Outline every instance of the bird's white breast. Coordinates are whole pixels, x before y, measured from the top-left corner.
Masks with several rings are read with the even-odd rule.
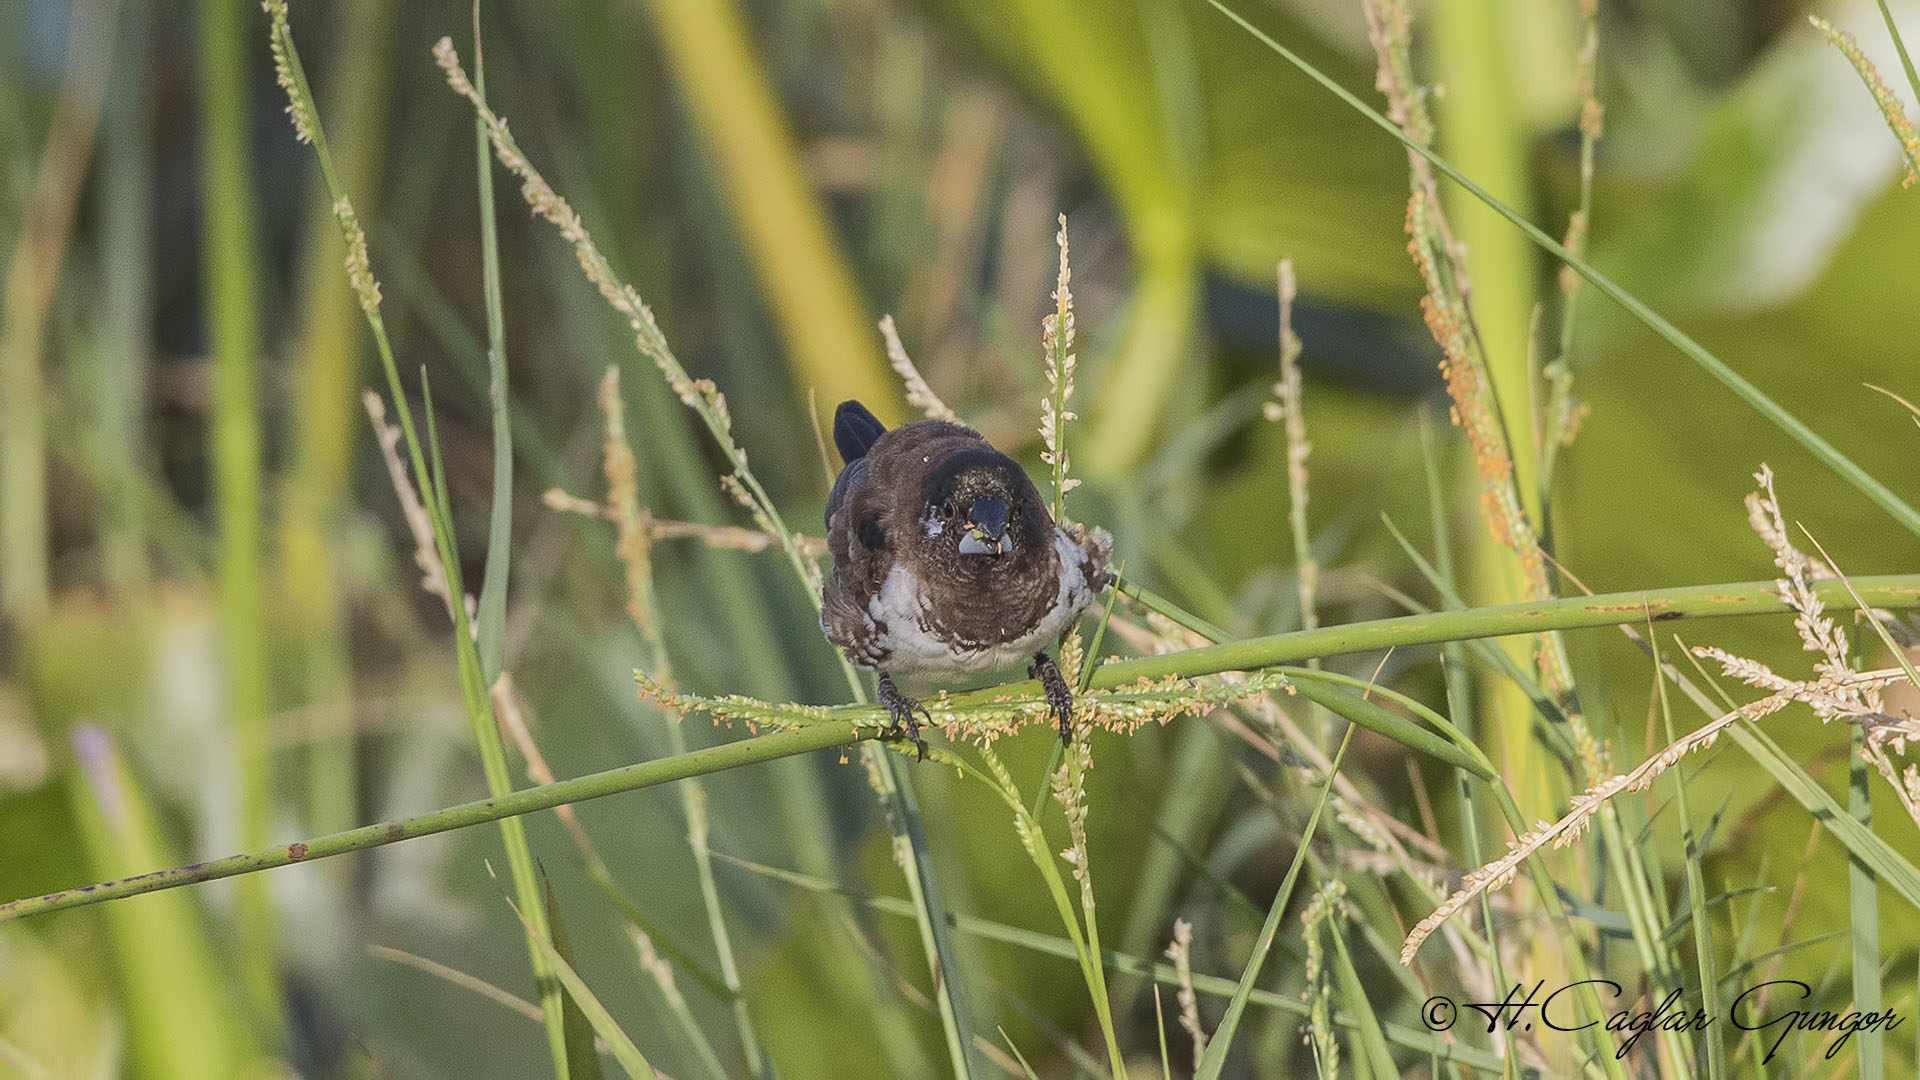
[[[866,609],[874,628],[873,646],[887,657],[879,666],[896,677],[923,683],[940,683],[1027,664],[1036,652],[1052,649],[1066,629],[1094,600],[1083,570],[1089,556],[1067,532],[1055,526],[1054,541],[1059,567],[1057,596],[1037,624],[1024,635],[1004,643],[967,647],[940,637],[931,626],[926,593],[917,577],[903,566],[895,565]]]

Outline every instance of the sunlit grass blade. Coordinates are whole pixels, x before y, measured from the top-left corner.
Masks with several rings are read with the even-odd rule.
[[[1334,756],[1332,770],[1328,773],[1317,802],[1298,841],[1293,860],[1276,894],[1264,923],[1254,943],[1253,950],[1226,1010],[1209,1043],[1204,1057],[1196,1066],[1196,1080],[1217,1080],[1224,1067],[1243,1013],[1260,974],[1291,897],[1294,885],[1306,860],[1309,846],[1312,842],[1352,736],[1354,726],[1349,725]]]
[[[773,319],[791,356],[796,385],[818,387],[825,402],[860,398],[884,410],[901,397],[874,337],[845,256],[803,168],[801,158],[736,0],[649,0],[644,5],[727,203]]]
[[[1256,39],[1360,113],[1515,226],[1544,251],[1562,261],[1799,443],[1802,447],[1910,531],[1920,536],[1920,513],[1766,394],[1643,302],[1481,187],[1432,149],[1408,136],[1392,121],[1295,52],[1286,47],[1219,0],[1207,2],[1244,29]]]

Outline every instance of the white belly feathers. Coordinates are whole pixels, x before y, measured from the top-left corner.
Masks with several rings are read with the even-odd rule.
[[[1004,643],[970,647],[940,639],[931,628],[918,579],[902,566],[893,567],[878,594],[869,601],[867,614],[873,625],[872,650],[886,657],[881,666],[893,676],[920,683],[943,682],[1027,664],[1036,652],[1053,649],[1065,629],[1091,605],[1093,597],[1082,568],[1089,557],[1068,533],[1056,527],[1053,537],[1060,570],[1057,597],[1040,621],[1026,635]]]

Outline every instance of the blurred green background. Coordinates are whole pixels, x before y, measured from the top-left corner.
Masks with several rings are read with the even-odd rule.
[[[857,393],[890,422],[907,417],[872,324],[888,312],[933,388],[999,445],[1038,466],[1039,317],[1052,308],[1055,215],[1070,217],[1082,353],[1074,516],[1112,531],[1126,573],[1238,634],[1296,626],[1282,433],[1259,413],[1276,373],[1275,261],[1296,262],[1323,623],[1399,614],[1379,582],[1431,596],[1380,522],[1382,514],[1430,548],[1417,413],[1446,414],[1404,234],[1404,151],[1207,5],[1186,0],[673,0],[572,4],[487,0],[481,11],[490,102],[655,312],[687,369],[726,391],[742,443],[790,522],[814,533],[827,488],[808,415]],[[358,398],[379,379],[311,152],[293,140],[256,5],[230,0],[0,0],[0,582],[0,900],[217,854],[431,809],[484,794],[439,605],[418,589],[410,542]],[[1853,31],[1900,83],[1873,5],[1763,0],[1601,3],[1599,94],[1607,109],[1591,214],[1593,261],[1910,499],[1916,432],[1870,382],[1920,401],[1920,196],[1898,188],[1898,149],[1852,70],[1803,20],[1815,11]],[[538,1023],[368,949],[400,948],[532,996],[490,827],[267,874],[284,1021],[248,1018],[240,986],[264,957],[237,940],[234,883],[1,927],[0,1075],[215,1075],[261,1045],[301,1076],[535,1076],[550,1068]],[[630,673],[641,658],[608,528],[543,506],[549,487],[600,498],[598,378],[621,365],[646,504],[668,519],[747,525],[713,480],[719,460],[553,236],[496,174],[517,488],[506,654],[542,748],[561,777],[667,754],[666,719],[635,699]],[[368,236],[403,377],[428,373],[469,583],[481,579],[492,474],[472,119],[427,52],[445,34],[471,54],[472,10],[443,0],[313,0],[292,13],[322,117]],[[1695,367],[1589,290],[1569,358],[1589,415],[1556,474],[1551,531],[1557,558],[1596,591],[1768,578],[1773,569],[1739,505],[1760,462],[1775,467],[1786,507],[1850,574],[1912,569],[1917,543]],[[1292,855],[1292,838],[1230,763],[1273,769],[1208,726],[1185,722],[1100,741],[1091,832],[1110,944],[1153,956],[1177,914],[1197,922],[1196,968],[1235,975],[1259,918],[1220,900],[1222,876],[1264,907]],[[884,1075],[943,1066],[938,1023],[896,984],[927,985],[911,922],[837,906],[722,860],[715,871],[742,956],[751,1014],[782,1076]],[[1444,152],[1552,234],[1562,232],[1579,187],[1573,0],[1433,0],[1419,26]],[[689,689],[826,703],[846,693],[807,601],[777,558],[664,542],[656,553],[672,663]],[[714,849],[875,893],[902,892],[863,770],[825,755],[710,778]],[[1000,805],[942,770],[914,773],[952,908],[1057,934]],[[697,956],[710,955],[679,800],[661,789],[579,808],[623,887]],[[549,814],[527,824],[560,899],[583,974],[664,1070],[691,1074],[628,943]],[[1091,1022],[1071,963],[962,937],[974,1005],[1049,1075],[1064,1075]],[[1782,905],[1810,825],[1745,757],[1723,752],[1699,773],[1695,805],[1729,807],[1708,866],[1745,883],[1770,859]],[[1524,351],[1530,311],[1558,304],[1553,267],[1509,229],[1458,210],[1489,348]],[[1249,0],[1230,6],[1372,101],[1373,64],[1358,6],[1345,0]],[[1597,630],[1570,639],[1588,703],[1640,749],[1651,671],[1619,637]],[[234,734],[246,709],[262,713],[273,768],[267,817],[242,816]],[[1701,624],[1689,637],[1805,671],[1784,621]],[[1797,716],[1774,729],[1809,771],[1840,784],[1846,737]],[[1355,752],[1390,808],[1417,822],[1400,748],[1375,740]],[[1432,649],[1397,653],[1382,676],[1432,703],[1443,699]],[[1303,1062],[1292,1020],[1281,1014],[1249,1041],[1261,1062]],[[1844,893],[1806,896],[1798,937],[1847,925]],[[1120,983],[1132,1052],[1154,1055],[1151,1003]],[[1038,775],[1049,737],[1028,732],[1007,748],[1017,775]],[[731,1037],[725,1006],[696,984],[687,992],[707,1030]],[[1888,923],[1882,949],[1911,972],[1916,933]],[[75,752],[77,731],[99,729],[126,765]],[[1470,483],[1451,509],[1460,541],[1479,534]],[[1889,798],[1883,836],[1920,851]],[[1839,873],[1840,848],[1821,842],[1810,875]],[[1154,839],[1171,833],[1207,866],[1199,873]],[[1789,961],[1823,973],[1845,941]],[[1441,428],[1453,476],[1467,476],[1457,432]],[[248,358],[237,374],[209,359],[226,342]],[[1379,656],[1330,662],[1365,676]],[[1920,8],[1897,5],[1917,41]]]

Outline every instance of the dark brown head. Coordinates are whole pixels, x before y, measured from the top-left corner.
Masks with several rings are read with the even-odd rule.
[[[953,451],[929,463],[922,487],[922,500],[911,545],[924,565],[970,582],[1031,572],[1050,563],[1052,537],[1051,520],[1031,480],[1017,462],[983,443]]]

